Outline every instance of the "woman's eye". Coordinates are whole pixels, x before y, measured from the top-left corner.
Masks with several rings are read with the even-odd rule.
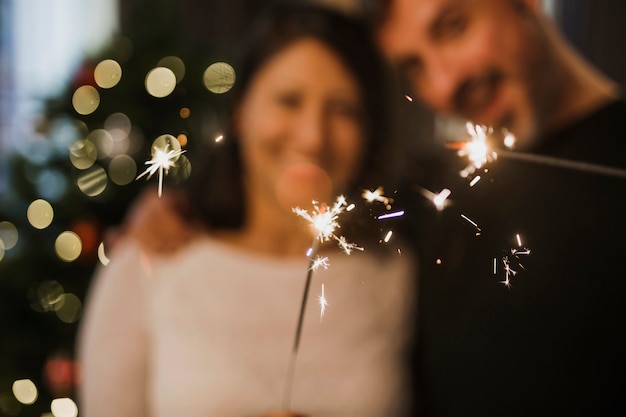
[[[300,100],[298,96],[294,94],[280,94],[282,95],[278,95],[277,99],[278,103],[286,107],[291,108],[295,108],[300,104]]]

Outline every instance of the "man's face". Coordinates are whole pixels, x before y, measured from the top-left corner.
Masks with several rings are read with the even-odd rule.
[[[379,32],[379,41],[388,58],[404,73],[417,96],[434,110],[446,114],[461,116],[475,123],[496,127],[505,127],[525,142],[542,132],[545,118],[556,99],[552,80],[554,69],[553,57],[549,52],[545,34],[537,16],[537,3],[530,0],[390,0],[388,12]]]

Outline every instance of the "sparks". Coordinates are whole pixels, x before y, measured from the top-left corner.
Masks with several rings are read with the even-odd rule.
[[[405,210],[400,210],[402,211],[394,212],[382,215],[377,217],[378,220],[382,220],[392,218],[403,216],[405,212],[403,211]]]
[[[436,207],[438,211],[440,211],[444,209],[446,202],[447,198],[450,196],[451,192],[449,189],[445,188],[438,194],[434,195],[433,199],[432,200]]]
[[[474,125],[468,122],[465,127],[470,136],[470,140],[460,144],[450,145],[450,147],[460,148],[457,152],[459,156],[468,158],[469,164],[459,174],[465,178],[469,176],[489,162],[494,161],[497,157],[496,152],[490,149],[487,142],[488,135],[492,133],[492,128],[480,125]]]
[[[477,223],[470,219],[470,218],[463,214],[461,214],[461,217],[476,228],[477,230],[477,232],[481,232],[480,226],[479,228],[477,224]]]
[[[135,179],[137,180],[147,174],[147,180],[158,171],[159,180],[158,191],[158,195],[160,198],[162,194],[163,176],[169,174],[169,169],[175,166],[175,163],[179,156],[186,151],[181,149],[177,150],[167,150],[170,144],[166,144],[163,149],[157,147],[153,147],[153,156],[151,160],[145,162],[145,164],[150,166]]]
[[[368,189],[363,190],[362,196],[367,202],[371,203],[375,201],[381,202],[386,205],[389,203],[390,199],[383,195],[383,187],[379,186],[379,187],[372,191]]]
[[[335,234],[335,230],[340,227],[338,220],[339,215],[345,210],[347,203],[344,196],[339,196],[336,202],[329,208],[325,205],[319,206],[314,202],[314,209],[311,214],[306,210],[297,207],[292,210],[299,216],[302,217],[308,221],[316,231],[316,238],[321,242],[332,240],[336,241],[338,245],[346,254],[350,254],[354,250],[364,250],[355,244],[347,242],[343,236],[339,236]]]
[[[310,269],[314,271],[315,271],[320,267],[324,267],[322,268],[327,269],[329,265],[328,261],[328,257],[323,257],[317,256],[316,258],[312,260]]]
[[[322,284],[322,292],[320,296],[318,296],[318,302],[320,306],[320,320],[321,322],[323,318],[325,313],[326,307],[328,306],[328,302],[327,301],[324,294],[324,284]]]

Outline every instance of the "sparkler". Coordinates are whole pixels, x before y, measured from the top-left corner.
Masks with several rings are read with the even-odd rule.
[[[152,159],[145,162],[145,164],[150,166],[135,179],[137,180],[147,174],[147,181],[158,171],[159,180],[158,189],[158,196],[161,197],[162,193],[163,176],[169,174],[169,169],[175,166],[176,160],[186,151],[181,149],[175,150],[168,150],[171,144],[167,143],[162,147],[154,146],[153,147]]]
[[[328,306],[328,303],[325,297],[324,292],[324,284],[322,284],[322,292],[320,296],[318,296],[318,302],[320,305],[320,321],[322,320],[327,306]]]
[[[508,287],[512,286],[511,285],[511,278],[517,275],[517,270],[512,269],[511,265],[512,259],[517,259],[517,265],[524,270],[524,266],[519,262],[519,256],[525,256],[530,255],[531,251],[529,248],[522,246],[520,235],[516,233],[516,240],[519,248],[511,248],[509,252],[510,252],[510,256],[508,255],[503,256],[502,261],[505,275],[504,280],[499,282]],[[497,273],[496,268],[496,263],[494,257],[494,275]]]
[[[364,250],[362,248],[353,243],[348,243],[344,236],[339,236],[335,232],[340,226],[338,222],[339,215],[347,210],[348,205],[344,196],[339,196],[334,204],[330,207],[323,205],[320,207],[314,200],[312,213],[297,207],[293,209],[296,214],[308,221],[315,231],[312,248],[307,252],[309,259],[305,284],[294,341],[290,361],[288,367],[283,400],[283,408],[287,411],[290,407],[290,399],[296,360],[299,347],[305,310],[313,272],[320,266],[327,268],[329,264],[326,257],[322,258],[317,256],[317,250],[320,244],[331,240],[335,240],[340,248],[348,255],[354,250]],[[322,299],[319,298],[323,316],[327,303],[322,292]]]

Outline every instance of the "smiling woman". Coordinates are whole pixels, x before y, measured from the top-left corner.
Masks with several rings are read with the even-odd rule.
[[[181,229],[194,229],[191,241],[163,257],[128,237],[117,243],[107,266],[99,271],[86,306],[79,346],[84,373],[81,401],[83,415],[149,416],[193,415],[240,416],[261,415],[281,408],[304,281],[310,262],[306,254],[316,234],[293,211],[293,207],[324,212],[340,194],[358,207],[342,216],[341,235],[365,248],[347,257],[333,244],[320,243],[318,264],[328,269],[319,268],[314,275],[310,292],[317,291],[325,311],[322,322],[315,303],[309,303],[302,327],[303,336],[290,397],[294,408],[317,417],[336,415],[393,416],[406,414],[409,397],[404,352],[409,339],[415,267],[411,247],[400,239],[381,244],[380,222],[370,216],[372,207],[359,207],[362,190],[395,184],[386,151],[399,151],[387,141],[385,68],[363,23],[326,8],[280,4],[263,15],[255,25],[236,71],[231,129],[220,142],[207,145],[205,154],[195,155],[191,181],[183,199],[189,211],[143,224],[155,236],[176,215]],[[165,240],[175,237],[167,233],[160,234]]]

